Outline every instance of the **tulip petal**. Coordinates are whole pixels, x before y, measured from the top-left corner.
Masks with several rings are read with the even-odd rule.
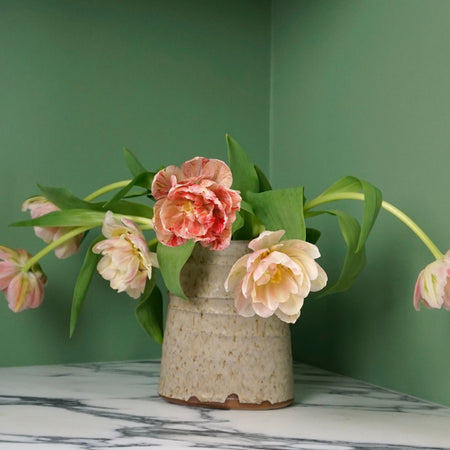
[[[279,319],[289,323],[294,323],[300,315],[300,311],[307,296],[311,290],[318,290],[324,287],[327,281],[327,276],[323,269],[316,263],[311,255],[318,256],[320,251],[311,244],[300,240],[279,241],[284,233],[283,229],[276,232],[266,231],[250,242],[249,247],[254,252],[239,259],[232,268],[225,284],[225,288],[229,291],[231,287],[239,286],[235,291],[235,300],[236,310],[240,315],[243,310],[248,315],[251,307],[255,313],[262,317],[267,318],[275,313]]]
[[[267,249],[278,243],[283,235],[285,234],[285,230],[279,230],[274,232],[272,231],[265,231],[261,233],[258,237],[252,240],[249,244],[249,248],[255,251],[262,249]]]
[[[175,166],[171,166],[155,176],[156,183],[152,187],[152,192],[157,201],[154,207],[153,226],[159,241],[168,246],[180,246],[190,239],[214,250],[221,250],[228,247],[231,237],[232,225],[236,218],[236,213],[240,208],[241,197],[238,192],[230,189],[232,182],[231,172],[227,165],[219,160],[198,157],[184,163],[177,172]]]

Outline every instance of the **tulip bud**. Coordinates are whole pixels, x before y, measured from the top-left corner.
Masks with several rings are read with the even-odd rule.
[[[450,249],[443,257],[431,263],[422,270],[417,280],[414,293],[413,303],[416,310],[420,310],[420,304],[422,301],[427,308],[442,308],[449,310],[450,308]]]
[[[22,211],[30,210],[30,214],[33,219],[40,217],[55,211],[61,210],[55,205],[42,196],[35,196],[25,201],[22,206]],[[58,239],[73,228],[71,227],[36,227],[34,229],[36,235],[48,244]],[[55,256],[60,259],[67,258],[78,251],[84,234],[80,234],[66,241],[55,249]]]
[[[23,249],[14,250],[0,245],[0,290],[4,292],[10,309],[16,312],[31,308],[36,308],[42,303],[44,295],[44,287],[47,280],[39,265],[35,265],[28,271],[23,271],[23,268],[32,256]]]

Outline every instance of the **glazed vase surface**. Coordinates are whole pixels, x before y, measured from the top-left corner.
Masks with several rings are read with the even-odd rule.
[[[233,264],[248,251],[247,241],[232,241],[230,246],[222,251],[212,251],[197,245],[181,273],[181,283],[189,302],[170,294],[163,342],[159,394],[167,401],[189,405],[231,409],[273,409],[289,405],[294,398],[292,357],[289,325],[274,316],[268,318],[239,316],[235,311],[233,293],[226,293],[224,283]]]

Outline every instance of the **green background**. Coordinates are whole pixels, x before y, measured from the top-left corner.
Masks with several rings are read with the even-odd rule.
[[[305,185],[308,199],[345,174],[357,175],[381,187],[387,200],[399,206],[428,231],[442,251],[447,251],[449,222],[450,58],[449,1],[242,1],[92,1],[58,0],[24,1],[0,0],[0,144],[2,159],[0,167],[2,244],[35,252],[42,246],[30,230],[6,227],[11,222],[26,217],[19,209],[24,199],[36,193],[36,183],[68,187],[83,197],[100,185],[130,177],[122,161],[122,147],[130,147],[148,168],[180,163],[196,155],[226,159],[225,132],[237,139],[277,187]],[[413,311],[412,294],[417,273],[433,258],[426,249],[401,223],[382,212],[368,244],[368,267],[347,293],[323,299],[308,299],[292,337],[295,358],[441,403],[450,404],[449,314],[442,311]],[[158,357],[161,348],[149,340],[134,320],[134,300],[115,294],[99,276],[95,277],[73,339],[67,337],[72,290],[83,252],[61,262],[49,255],[41,262],[49,278],[45,301],[38,310],[13,314],[3,299],[0,304],[0,366]],[[319,242],[324,266],[332,279],[337,273],[345,250],[336,225],[331,218],[315,223],[326,231]],[[342,206],[359,215],[360,206],[346,203]]]

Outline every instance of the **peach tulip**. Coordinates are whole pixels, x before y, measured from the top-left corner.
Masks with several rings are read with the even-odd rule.
[[[416,310],[419,310],[422,301],[427,308],[442,308],[449,310],[450,308],[450,249],[443,257],[431,263],[422,270],[417,280],[414,293],[413,303]]]
[[[29,271],[23,271],[24,267],[30,259],[31,255],[23,249],[14,250],[0,245],[0,290],[4,292],[10,309],[16,312],[31,308],[36,308],[42,303],[44,295],[44,287],[46,283],[46,277],[38,264],[34,265]]]
[[[152,275],[152,266],[157,266],[157,261],[156,254],[150,252],[143,234],[139,227],[132,221],[124,217],[120,221],[114,217],[112,213],[108,211],[105,216],[102,231],[103,235],[108,238],[97,243],[93,248],[94,253],[104,255],[97,265],[97,269],[102,277],[110,282],[110,287],[120,292],[126,292],[131,298],[138,298],[144,290],[147,279],[151,279]]]
[[[225,282],[225,290],[235,292],[235,308],[237,313],[245,317],[256,315],[266,318],[274,314],[284,321],[293,324],[298,318],[305,299],[311,291],[317,291],[323,288],[327,282],[327,275],[323,270],[314,260],[320,256],[318,248],[314,245],[305,241],[295,239],[279,241],[286,231],[280,230],[275,232],[265,231],[258,237],[250,242],[248,247],[254,252],[242,257],[234,264]]]
[[[57,206],[42,196],[35,196],[25,201],[22,206],[22,211],[30,210],[30,214],[33,219],[38,218],[52,212],[61,210]],[[36,226],[34,229],[36,235],[48,244],[58,239],[73,228],[71,227],[40,227]],[[55,256],[61,259],[67,258],[78,251],[84,234],[80,234],[66,241],[55,249]]]
[[[214,250],[222,250],[230,245],[232,225],[236,217],[236,213],[240,208],[241,198],[238,191],[230,189],[232,182],[232,175],[228,166],[220,160],[197,157],[182,164],[181,168],[172,165],[167,167],[156,174],[152,186],[152,194],[157,201],[154,206],[153,226],[160,242],[168,246],[178,246],[191,239]]]

